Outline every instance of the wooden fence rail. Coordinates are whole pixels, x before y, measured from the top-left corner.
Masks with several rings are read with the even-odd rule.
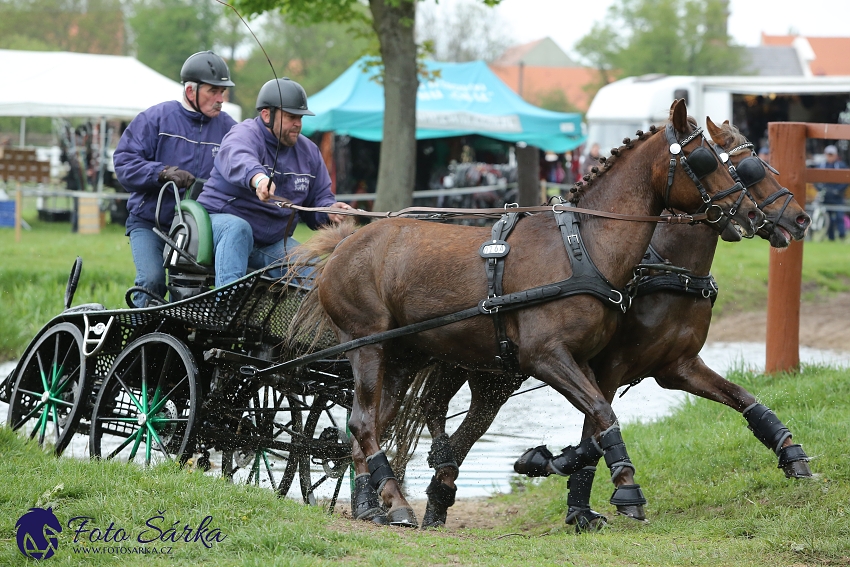
[[[766,374],[799,369],[799,340],[803,242],[791,242],[787,250],[770,249],[766,344]],[[779,182],[790,190],[800,205],[805,207],[806,197],[806,183],[828,182],[835,183],[850,183],[850,169],[819,169],[806,167],[806,139],[850,140],[850,125],[789,122],[773,122],[768,125],[771,164],[780,172]]]

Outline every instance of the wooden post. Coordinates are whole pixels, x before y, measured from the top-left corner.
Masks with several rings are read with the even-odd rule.
[[[540,171],[539,156],[539,151],[537,147],[526,145],[522,147],[518,144],[516,148],[517,166],[518,198],[520,207],[539,205],[538,199],[540,191],[539,176]]]
[[[21,238],[22,220],[22,214],[23,202],[22,191],[19,183],[16,183],[15,212],[15,242],[20,242]]]
[[[786,250],[770,249],[769,266],[765,372],[769,374],[778,372],[798,370],[800,361],[799,354],[800,309],[803,249],[803,241],[793,241]],[[805,157],[806,123],[768,123],[771,165],[780,172],[779,183],[790,190],[799,204],[805,206],[805,182],[806,168]]]

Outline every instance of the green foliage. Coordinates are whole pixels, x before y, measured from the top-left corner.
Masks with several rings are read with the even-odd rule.
[[[736,74],[743,68],[742,48],[731,44],[726,28],[726,3],[722,0],[620,0],[609,8],[606,19],[595,24],[589,33],[577,43],[575,49],[590,65],[600,70],[607,80],[613,75],[632,76],[654,73],[674,75],[703,75]]]
[[[347,69],[369,46],[363,28],[357,29],[354,24],[322,23],[302,27],[289,24],[278,14],[267,14],[261,31],[260,42],[268,55],[278,77],[286,76],[300,83],[310,95],[320,91]],[[243,117],[254,116],[256,95],[262,85],[274,76],[263,51],[255,44],[248,58],[237,66],[231,65],[234,78],[237,101],[243,107]]]
[[[121,0],[0,0],[0,47],[9,49],[52,50],[120,55],[126,53],[126,37]]]
[[[224,13],[225,8],[219,4],[209,1],[196,3],[189,0],[138,0],[134,6],[134,15],[128,20],[135,39],[136,56],[140,61],[166,76],[176,81],[180,80],[180,69],[188,56],[199,51],[213,49],[217,39],[217,27]]]
[[[536,94],[536,98],[539,107],[553,111],[578,113],[581,112],[573,103],[572,104],[561,89],[554,89]]]

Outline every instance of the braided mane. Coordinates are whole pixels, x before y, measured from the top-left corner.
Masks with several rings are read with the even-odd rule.
[[[623,145],[617,148],[610,149],[611,157],[605,158],[604,156],[599,158],[600,167],[595,166],[591,168],[591,173],[583,176],[582,180],[576,182],[574,186],[569,190],[573,195],[568,200],[576,206],[581,198],[592,184],[595,181],[611,168],[623,152],[631,149],[635,146],[635,142],[642,142],[659,132],[661,128],[651,125],[648,133],[638,129],[635,135],[638,139],[634,140],[627,137],[623,139]],[[697,126],[696,120],[688,115],[688,122],[695,127]]]

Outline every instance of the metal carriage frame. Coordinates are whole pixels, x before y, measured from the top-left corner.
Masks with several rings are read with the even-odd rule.
[[[276,266],[269,266],[222,287],[182,300],[152,307],[109,310],[98,304],[86,304],[67,309],[48,322],[36,335],[5,382],[0,385],[0,396],[9,403],[7,425],[24,431],[41,444],[51,443],[57,456],[65,450],[75,434],[88,435],[91,457],[155,463],[168,459],[207,470],[211,468],[210,451],[221,453],[221,473],[227,478],[270,486],[283,496],[289,492],[297,476],[302,499],[314,504],[316,487],[331,479],[337,481],[330,506],[334,505],[352,457],[344,423],[353,403],[351,368],[346,358],[317,360],[283,372],[247,373],[244,368],[268,368],[304,353],[314,337],[287,341],[287,330],[307,290],[295,283],[284,283],[265,274]],[[65,303],[70,305],[82,265],[79,258],[72,271]],[[316,342],[320,349],[336,343],[332,333],[325,333]]]

